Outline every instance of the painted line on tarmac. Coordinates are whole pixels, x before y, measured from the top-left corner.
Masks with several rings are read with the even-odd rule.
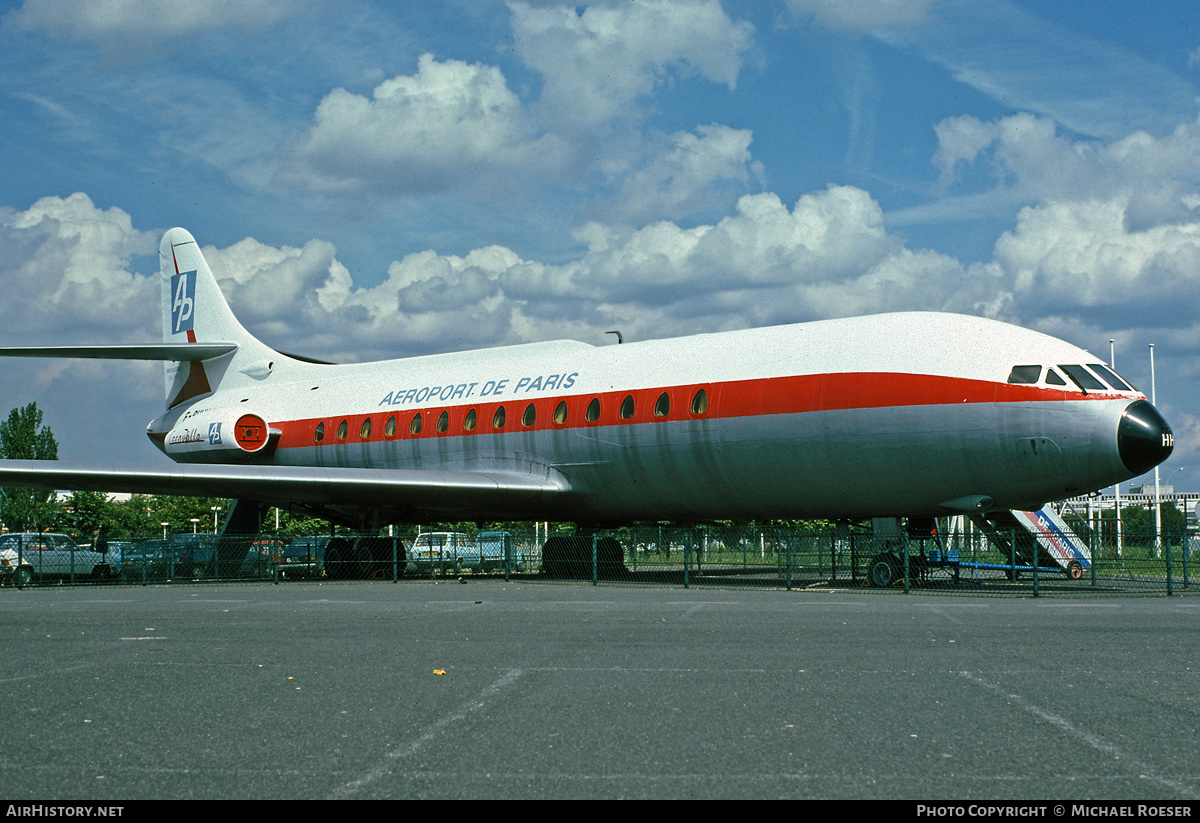
[[[96,664],[88,662],[59,668],[53,668],[45,671],[5,678],[0,678],[0,684],[17,682],[45,677],[51,675],[59,675],[77,671],[94,666]]]
[[[1158,774],[1150,765],[1130,756],[1121,749],[1086,730],[1076,726],[1068,720],[1048,710],[1030,703],[1020,696],[1006,691],[1002,687],[974,675],[964,670],[961,675],[976,684],[1014,703],[1023,709],[1048,722],[1095,749],[1120,761],[1123,766],[1132,768],[1139,778],[1145,779],[1170,789],[1189,799],[1200,799],[1200,794],[1191,786]]]
[[[449,724],[465,719],[469,714],[485,706],[489,700],[520,677],[524,673],[519,669],[512,669],[483,690],[478,697],[460,706],[453,712],[441,718],[416,738],[385,754],[383,762],[362,777],[342,785],[331,794],[329,799],[347,799],[389,773],[398,760],[416,753],[432,740]]]

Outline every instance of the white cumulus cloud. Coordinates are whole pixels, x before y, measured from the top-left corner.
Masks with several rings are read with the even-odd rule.
[[[619,195],[613,199],[622,219],[639,225],[653,219],[676,219],[715,206],[725,207],[729,192],[742,193],[751,181],[762,176],[761,165],[753,161],[750,149],[751,131],[713,124],[697,128],[695,132],[679,132],[649,143],[647,155],[642,165],[625,173],[621,179]]]
[[[293,163],[282,177],[289,182],[318,190],[351,191],[382,189],[417,192],[446,188],[485,173],[537,172],[555,168],[562,155],[553,137],[536,135],[524,116],[519,98],[510,90],[499,68],[453,60],[439,61],[427,53],[420,58],[416,74],[394,77],[376,86],[370,98],[338,88],[329,93],[316,108],[315,121],[292,148]]]
[[[99,209],[86,194],[77,193],[65,198],[53,196],[39,199],[27,211],[0,211],[0,247],[6,251],[0,258],[0,285],[6,298],[0,302],[0,327],[13,345],[46,343],[56,336],[58,341],[90,342],[88,334],[104,334],[109,342],[126,339],[138,323],[153,325],[159,313],[156,279],[129,271],[134,256],[154,254],[158,242],[152,234],[133,229],[130,215],[118,208]]]
[[[579,11],[570,6],[539,8],[518,1],[510,4],[517,51],[526,64],[541,73],[545,81],[540,101],[555,130],[585,132],[640,115],[637,106],[658,87],[677,77],[701,76],[713,82],[735,87],[744,54],[753,42],[753,28],[748,22],[731,20],[716,0],[634,0],[612,6],[589,6]]]
[[[219,30],[238,30],[259,31],[303,10],[309,0],[159,0],[25,0],[23,6],[9,15],[6,21],[20,28],[97,44],[108,49],[147,49],[157,43]]]

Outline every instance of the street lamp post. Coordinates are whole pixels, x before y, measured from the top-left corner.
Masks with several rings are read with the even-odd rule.
[[[1116,554],[1117,558],[1122,557],[1123,543],[1121,521],[1121,510],[1120,483],[1114,484],[1116,537]],[[1110,339],[1110,368],[1116,373],[1115,360],[1115,343],[1114,339]]]
[[[1161,539],[1162,529],[1161,514],[1159,468],[1156,464],[1154,471],[1154,485],[1155,489],[1154,498],[1155,522],[1155,552],[1156,558],[1161,556]],[[1150,354],[1151,380],[1151,402],[1157,409],[1154,356],[1154,344],[1149,344]]]

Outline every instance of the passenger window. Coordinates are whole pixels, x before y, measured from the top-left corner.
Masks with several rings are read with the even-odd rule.
[[[413,415],[410,425],[410,433],[413,435],[419,435],[422,429],[422,420],[421,413],[419,412]]]
[[[587,407],[585,414],[585,420],[588,422],[595,422],[599,419],[600,413],[600,404],[598,398],[593,398]]]
[[[708,398],[705,389],[701,389],[694,395],[691,406],[691,410],[694,415],[701,415],[706,413],[708,409]]]
[[[1047,384],[1065,386],[1067,382],[1053,370],[1055,369],[1047,369],[1045,381]]]
[[[339,424],[336,433],[337,441],[344,441],[348,434],[348,423],[346,419],[343,419]]]
[[[1079,365],[1061,365],[1059,366],[1076,385],[1086,393],[1089,390],[1105,390],[1106,387],[1096,377]]]
[[[496,411],[493,418],[493,429],[501,429],[504,427],[506,420],[505,408],[501,405]]]
[[[322,442],[325,434],[324,422],[320,422],[317,426],[315,431],[314,438],[315,442],[319,443]]]
[[[628,420],[632,418],[635,408],[634,400],[631,395],[627,395],[623,401],[619,409],[619,417],[623,420]]]
[[[529,427],[534,424],[536,417],[536,410],[534,404],[530,403],[524,411],[522,418],[522,426]]]
[[[1102,364],[1090,364],[1089,368],[1107,382],[1112,388],[1122,391],[1129,391],[1133,390],[1130,386],[1112,371]]]
[[[397,428],[397,418],[394,414],[389,417],[385,426],[384,435],[389,438],[395,436]]]
[[[369,417],[364,420],[360,429],[360,438],[364,440],[368,439],[371,433],[372,427],[371,419]]]
[[[1037,384],[1040,378],[1042,367],[1039,365],[1021,365],[1013,367],[1007,381],[1010,384]]]
[[[663,392],[659,397],[655,404],[654,411],[655,416],[660,418],[665,417],[670,413],[670,398],[668,392]]]
[[[564,401],[560,401],[557,406],[554,413],[553,418],[554,423],[560,425],[565,424],[567,417],[567,405]]]
[[[443,411],[437,420],[436,429],[438,433],[445,433],[448,429],[448,411]]]
[[[464,430],[468,431],[472,431],[476,428],[477,418],[476,410],[473,408],[469,410],[464,419]]]

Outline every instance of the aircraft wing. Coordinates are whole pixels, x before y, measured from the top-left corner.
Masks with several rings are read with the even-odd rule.
[[[239,348],[235,343],[218,342],[214,343],[180,343],[117,345],[113,346],[99,345],[41,347],[14,347],[0,348],[0,356],[16,357],[73,358],[165,361],[182,361],[206,360],[226,354]]]
[[[50,491],[69,490],[237,498],[284,505],[288,503],[369,506],[419,513],[456,515],[460,510],[489,511],[510,514],[531,505],[545,509],[547,497],[570,493],[570,486],[561,478],[520,473],[336,468],[252,465],[174,465],[160,468],[60,461],[0,460],[0,487],[23,487]]]

